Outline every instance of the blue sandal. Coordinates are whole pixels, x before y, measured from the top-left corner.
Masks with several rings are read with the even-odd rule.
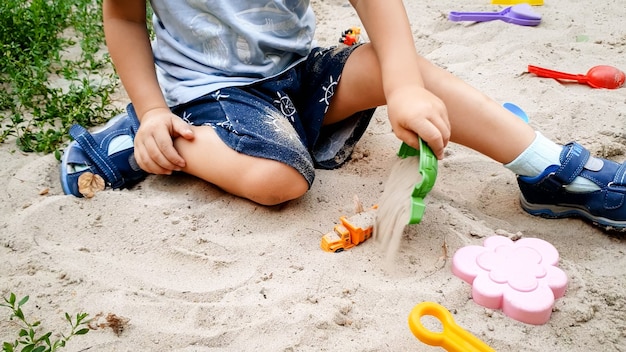
[[[70,134],[74,139],[63,152],[60,168],[61,182],[64,193],[83,198],[83,194],[79,191],[78,180],[81,175],[87,172],[101,176],[105,182],[106,186],[116,189],[131,186],[145,177],[147,173],[139,168],[135,160],[133,143],[134,137],[139,127],[139,122],[131,105],[128,106],[127,113],[118,115],[112,119],[101,129],[90,134],[84,127],[76,124],[70,128]]]
[[[590,157],[590,152],[577,143],[569,143],[564,147],[560,157],[561,165],[554,165],[549,167],[541,174],[535,177],[518,176],[518,182],[521,192],[521,207],[530,214],[549,218],[580,217],[589,221],[607,230],[626,232],[626,163],[620,164],[609,160]],[[591,192],[569,192],[565,187],[579,176],[589,180],[598,186],[599,190]]]

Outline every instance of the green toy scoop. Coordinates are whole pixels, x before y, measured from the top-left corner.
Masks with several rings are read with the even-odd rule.
[[[420,147],[419,151],[403,142],[398,153],[399,157],[404,158],[419,155],[419,166],[418,170],[422,177],[420,181],[415,184],[411,197],[411,204],[409,224],[416,224],[420,223],[425,211],[425,207],[424,199],[434,186],[436,180],[438,168],[438,161],[434,154],[428,145],[421,139],[421,138],[419,139]]]

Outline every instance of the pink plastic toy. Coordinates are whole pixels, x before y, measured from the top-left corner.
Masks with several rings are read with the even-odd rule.
[[[503,236],[491,236],[484,241],[484,246],[467,246],[460,249],[453,255],[452,270],[455,275],[472,285],[472,298],[478,304],[491,309],[502,309],[504,314],[514,319],[525,323],[537,325],[544,324],[549,320],[555,300],[563,296],[567,285],[567,276],[558,266],[559,254],[555,247],[543,240],[535,238],[524,238],[515,242]]]

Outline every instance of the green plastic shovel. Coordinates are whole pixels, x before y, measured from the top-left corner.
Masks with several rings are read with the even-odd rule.
[[[422,177],[420,181],[415,184],[411,197],[411,204],[409,224],[416,224],[420,223],[424,214],[426,206],[424,202],[424,199],[434,186],[436,180],[438,167],[438,161],[429,146],[420,138],[419,141],[420,145],[420,149],[416,150],[403,142],[398,153],[399,157],[404,158],[419,155],[419,172]]]

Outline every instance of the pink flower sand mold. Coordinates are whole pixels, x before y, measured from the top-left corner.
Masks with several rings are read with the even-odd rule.
[[[452,268],[453,274],[472,285],[472,298],[478,304],[491,309],[502,309],[504,314],[514,319],[525,323],[537,325],[544,324],[549,320],[555,300],[563,296],[567,285],[567,276],[558,266],[559,254],[555,247],[546,241],[535,238],[524,238],[515,242],[503,236],[490,236],[484,242],[484,246],[467,246],[460,249],[453,255]]]

